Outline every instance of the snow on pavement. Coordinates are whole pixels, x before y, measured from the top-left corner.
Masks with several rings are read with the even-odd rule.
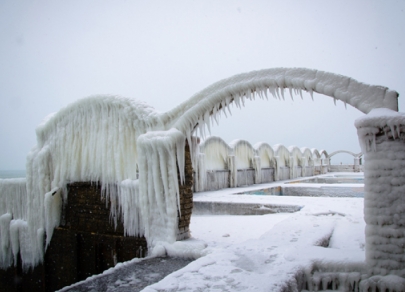
[[[202,252],[200,258],[156,283],[141,290],[146,292],[157,291],[290,291],[294,289],[296,275],[310,268],[312,264],[321,262],[324,266],[361,265],[365,261],[364,244],[363,198],[295,197],[240,195],[232,195],[232,193],[241,192],[241,188],[194,194],[195,201],[217,201],[241,203],[288,204],[304,206],[299,212],[271,214],[254,216],[222,216],[204,215],[192,216],[190,228],[192,233],[192,239],[183,243],[193,246],[200,240],[208,245]],[[267,183],[259,187],[267,187]]]

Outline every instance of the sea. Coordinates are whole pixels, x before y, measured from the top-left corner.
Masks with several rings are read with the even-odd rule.
[[[11,178],[25,178],[26,176],[26,171],[24,170],[0,170],[0,179]]]

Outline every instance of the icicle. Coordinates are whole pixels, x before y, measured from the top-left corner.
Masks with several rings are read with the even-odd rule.
[[[258,87],[256,87],[256,92],[258,95],[260,99],[264,99],[262,91],[262,89]]]
[[[300,88],[299,90],[299,94],[302,100],[303,100],[302,90]]]
[[[334,104],[336,107],[336,99],[337,98],[333,97]]]
[[[314,101],[313,92],[313,91],[311,88],[309,91],[312,101]]]
[[[226,106],[230,116],[232,116],[232,114],[230,108],[231,101],[231,97],[227,97],[226,100]]]
[[[292,90],[291,86],[290,88],[289,86],[289,91],[291,99],[294,101]]]
[[[392,134],[394,141],[395,139],[396,134],[394,133],[396,133],[395,129],[395,125],[390,125],[391,133]]]
[[[281,95],[283,99],[284,101],[285,99],[284,92],[284,88],[280,88]]]
[[[279,100],[281,100],[281,95],[279,91],[279,87],[276,87],[275,90],[276,95]]]
[[[245,96],[243,95],[241,95],[241,99],[243,107],[245,107]]]
[[[204,121],[208,129],[209,134],[211,135],[210,119],[209,113],[207,110],[204,115]]]
[[[248,88],[245,92],[245,97],[249,100],[251,100],[251,90],[249,89]]]
[[[269,100],[267,92],[267,88],[266,86],[263,90],[266,100]]]
[[[226,118],[228,117],[226,111],[226,106],[223,100],[221,103],[221,110],[224,114]]]

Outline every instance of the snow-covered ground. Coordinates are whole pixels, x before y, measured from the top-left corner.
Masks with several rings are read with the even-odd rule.
[[[283,181],[273,183],[194,194],[194,202],[224,202],[242,204],[273,205],[297,205],[303,207],[296,213],[279,213],[249,216],[244,215],[192,215],[190,227],[192,238],[170,245],[163,243],[155,247],[153,255],[198,258],[186,266],[170,274],[158,282],[141,290],[146,292],[159,291],[294,291],[297,279],[305,273],[310,273],[321,267],[327,271],[349,272],[363,270],[365,255],[364,248],[365,242],[363,212],[363,198],[347,197],[307,197],[267,196],[234,194],[250,190],[282,185]],[[122,277],[122,286],[119,281],[120,276],[115,275],[113,282],[106,291],[139,291]],[[90,291],[83,287],[91,287],[92,283],[86,283],[82,288],[76,284],[77,289],[65,291]],[[119,274],[120,268],[114,268],[104,274]],[[309,184],[293,184],[297,187],[307,187]],[[360,175],[348,173],[344,175]],[[341,184],[346,187],[351,184]],[[95,281],[90,278],[87,282]]]
[[[365,246],[364,232],[365,224],[363,218],[363,198],[257,196],[251,195],[232,195],[236,192],[240,193],[244,189],[238,188],[211,192],[195,193],[194,198],[195,202],[204,201],[211,201],[235,203],[288,204],[304,206],[301,210],[295,213],[283,213],[251,216],[209,215],[193,215],[191,221],[192,238],[172,248],[166,248],[168,253],[174,255],[188,254],[194,244],[204,241],[208,247],[201,251],[202,256],[182,269],[171,274],[159,282],[147,287],[143,291],[275,291],[294,289],[287,284],[294,285],[294,277],[306,269],[310,270],[312,264],[321,264],[332,269],[339,267],[341,272],[352,267],[361,267],[365,259],[364,244]],[[274,185],[280,185],[282,182],[245,188],[248,190],[264,188]]]

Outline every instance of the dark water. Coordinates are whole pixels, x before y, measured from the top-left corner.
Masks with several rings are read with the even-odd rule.
[[[24,170],[0,170],[0,179],[3,178],[25,178],[26,176],[26,171]]]

